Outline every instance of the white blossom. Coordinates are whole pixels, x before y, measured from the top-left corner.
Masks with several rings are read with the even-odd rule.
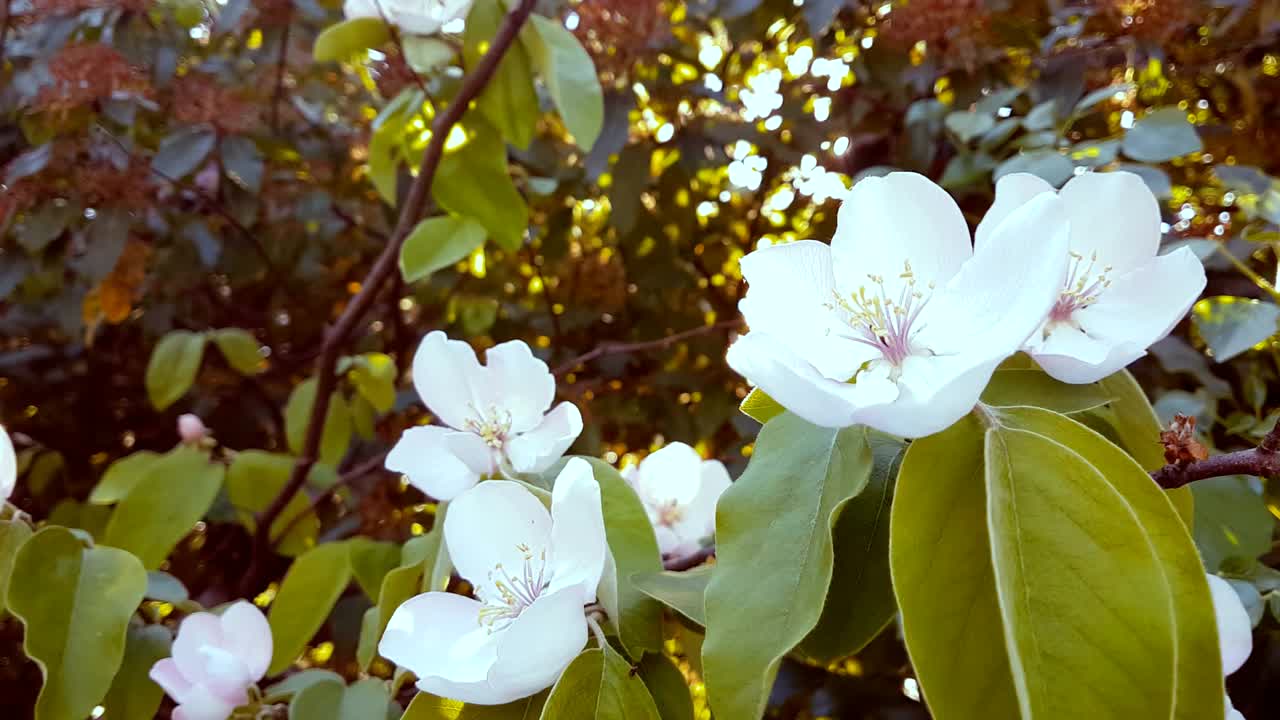
[[[476,484],[480,479],[508,471],[535,473],[546,470],[563,455],[582,430],[582,418],[576,406],[565,401],[551,409],[556,383],[546,364],[534,356],[526,343],[510,340],[486,351],[486,365],[481,366],[468,343],[449,339],[439,330],[425,336],[413,360],[413,382],[428,409],[447,426],[423,426],[407,429],[387,457],[386,468],[405,474],[411,483],[433,498],[449,500]]]
[[[703,540],[714,533],[716,504],[721,494],[729,487],[731,480],[723,464],[716,460],[704,460],[691,446],[677,442],[667,445],[646,457],[639,465],[626,467],[621,473],[639,496],[653,525],[661,554],[671,556],[687,555],[699,550]]]
[[[10,438],[4,426],[0,424],[0,506],[12,495],[16,484],[17,473],[16,454]]]
[[[1207,577],[1215,612],[1224,676],[1232,674],[1241,667],[1252,652],[1252,624],[1248,614],[1238,594],[1227,581],[1210,573]],[[1225,697],[1225,720],[1245,720],[1243,715],[1232,707],[1229,697]]]
[[[429,592],[408,600],[393,613],[379,646],[379,653],[418,676],[418,687],[427,693],[475,704],[502,704],[549,688],[586,644],[589,630],[583,606],[594,602],[607,555],[600,489],[587,462],[577,457],[568,462],[555,481],[550,511],[525,487],[511,480],[484,481],[452,501],[444,520],[444,539],[456,571],[473,585],[477,600],[444,592]]]
[[[860,423],[903,437],[921,437],[945,429],[973,408],[998,364],[1019,349],[1041,322],[1056,299],[1066,271],[1067,226],[1061,200],[1046,193],[1009,214],[974,251],[964,217],[950,195],[926,178],[913,172],[861,179],[840,207],[836,234],[831,245],[808,240],[757,249],[740,262],[749,290],[740,307],[751,330],[728,349],[728,364],[789,410],[815,424],[838,428]]]
[[[384,18],[407,34],[430,35],[440,32],[443,27],[453,22],[465,19],[474,0],[347,0],[344,4],[344,16],[349,19],[369,17]]]
[[[1136,174],[1123,172],[1087,173],[1070,179],[1057,195],[1062,199],[1070,226],[1068,273],[1057,300],[1046,315],[1040,329],[1029,338],[1025,348],[1049,374],[1067,383],[1087,383],[1102,379],[1146,354],[1147,347],[1166,336],[1185,315],[1207,284],[1202,262],[1186,246],[1166,255],[1157,255],[1161,240],[1161,218],[1158,202],[1143,180]],[[999,224],[1018,208],[1042,195],[1054,195],[1053,187],[1035,175],[1017,173],[999,179],[995,202],[977,230],[976,244],[980,250]]]
[[[194,613],[183,620],[172,646],[172,657],[155,662],[149,675],[178,705],[173,714],[174,720],[226,720],[236,708],[249,702],[248,689],[265,675],[272,656],[272,632],[263,614],[251,603],[239,600],[219,615],[205,612]]]

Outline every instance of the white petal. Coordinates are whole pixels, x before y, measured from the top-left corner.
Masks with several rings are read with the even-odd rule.
[[[868,177],[857,182],[839,209],[837,230],[832,245],[837,288],[854,289],[866,283],[868,275],[882,275],[893,296],[905,263],[909,261],[918,281],[924,284],[931,282],[942,285],[952,278],[972,253],[967,224],[958,206],[947,192],[924,176],[915,173],[895,172],[882,177]]]
[[[1207,578],[1215,611],[1224,675],[1230,675],[1240,668],[1248,658],[1252,650],[1252,626],[1248,614],[1236,592],[1228,582],[1217,576],[1209,574]]]
[[[962,268],[952,281],[935,293],[921,314],[917,340],[938,354],[967,353],[1003,358],[1015,353],[1040,326],[1059,294],[1065,278],[1067,259],[1067,225],[1064,204],[1053,194],[1040,194],[1014,211],[992,231],[988,241]]]
[[[219,617],[209,612],[198,612],[187,616],[181,623],[177,634],[172,645],[171,654],[183,676],[193,684],[203,684],[207,678],[207,657],[200,651],[203,646],[221,647],[225,644]]]
[[[1097,251],[1099,266],[1112,266],[1112,272],[1122,274],[1147,262],[1156,255],[1161,240],[1159,202],[1139,175],[1126,172],[1089,172],[1069,180],[1059,194],[1065,203],[1071,224],[1071,249],[1087,258]]]
[[[407,429],[388,455],[385,464],[388,469],[406,475],[411,483],[429,496],[441,500],[450,500],[476,484],[480,478],[493,472],[492,453],[482,439],[475,435],[438,426],[419,426]]]
[[[1036,175],[1028,173],[1014,173],[1001,177],[996,184],[995,201],[979,224],[975,234],[975,251],[980,250],[1000,223],[1004,221],[1008,216],[1038,194],[1055,192],[1053,186]]]
[[[510,438],[505,445],[505,451],[513,467],[517,472],[540,473],[560,459],[581,433],[583,424],[580,411],[572,402],[562,402],[545,415],[537,426],[528,431]]]
[[[190,692],[193,684],[181,673],[175,661],[171,658],[163,658],[155,663],[149,671],[149,677],[164,690],[164,692],[178,704],[181,704]]]
[[[684,443],[674,442],[647,456],[639,466],[639,483],[641,497],[653,504],[660,506],[670,504],[682,506],[691,502],[699,491],[702,457],[691,447]]]
[[[1063,382],[1078,384],[1093,382],[1112,373],[1146,354],[1144,346],[1129,342],[1111,343],[1093,338],[1075,327],[1059,325],[1052,329],[1048,337],[1026,348],[1027,353],[1051,376]]]
[[[4,427],[0,424],[0,504],[7,500],[12,494],[16,484],[16,455],[10,438]]]
[[[573,591],[563,591],[543,595],[516,618],[504,633],[498,648],[498,658],[490,673],[491,686],[504,692],[506,702],[533,694],[551,686],[587,643],[587,630],[583,606]]]
[[[764,333],[752,332],[742,336],[729,348],[726,359],[730,366],[790,411],[812,423],[826,427],[846,427],[855,423],[855,414],[860,406],[891,402],[898,392],[892,383],[875,381],[869,376],[854,384],[828,379],[792,351],[782,340]]]
[[[827,377],[844,381],[853,376],[862,362],[874,355],[875,351],[832,332],[843,328],[830,307],[836,299],[830,247],[817,241],[805,240],[760,248],[741,259],[740,266],[749,291],[738,305],[752,331],[765,332],[786,342],[793,350]]]
[[[973,409],[992,374],[1003,358],[984,359],[972,354],[925,357],[912,355],[904,361],[898,386],[901,392],[895,402],[867,407],[858,412],[857,421],[892,435],[908,438],[924,437],[945,430]]]
[[[1183,247],[1169,254],[1155,257],[1143,265],[1115,279],[1111,286],[1104,290],[1095,303],[1076,312],[1074,317],[1085,331],[1096,338],[1133,343],[1145,348],[1166,336],[1187,313],[1207,284],[1203,264],[1189,248]]]
[[[556,478],[553,489],[551,512],[552,519],[550,557],[551,584],[545,592],[554,593],[563,589],[574,589],[578,594],[579,606],[594,602],[608,551],[601,500],[601,493],[590,464],[581,458],[572,458]]]
[[[236,704],[241,704],[247,700],[246,688],[254,682],[247,666],[241,659],[224,648],[202,645],[199,650],[205,661],[202,684],[214,694]]]
[[[482,605],[478,601],[455,594],[440,592],[429,592],[414,597],[400,605],[394,612],[378,645],[379,654],[418,676],[421,684],[437,678],[453,683],[473,683],[486,684],[486,677],[496,659],[498,631],[492,634],[479,623],[479,615]],[[443,695],[457,699],[470,700],[450,694]]]
[[[682,539],[696,547],[703,539],[714,534],[716,505],[720,496],[732,483],[726,467],[718,460],[702,461],[699,472],[701,480],[698,494],[683,510],[682,515],[675,528],[676,532]]]
[[[477,397],[476,389],[485,387],[487,378],[472,349],[466,342],[448,339],[444,332],[434,331],[423,337],[413,361],[413,382],[420,396],[429,409],[446,424],[456,429],[464,430],[469,419],[475,419],[479,411],[483,396]]]
[[[1224,694],[1225,720],[1246,720],[1245,716],[1234,708],[1230,700],[1230,697]]]
[[[521,575],[527,556],[538,570],[551,540],[551,517],[545,507],[532,493],[516,482],[495,480],[481,483],[452,500],[445,517],[444,534],[450,557],[460,575],[476,586],[480,598],[496,597],[498,592],[490,575],[499,569],[514,576]]]
[[[429,35],[436,34],[444,24],[444,20],[438,12],[423,11],[413,3],[397,3],[397,11],[395,15],[396,23],[405,33],[421,35]]]
[[[224,640],[224,647],[243,662],[251,675],[251,680],[255,682],[264,676],[271,660],[273,648],[271,629],[265,617],[259,609],[249,602],[239,601],[224,611],[220,618]]]
[[[486,365],[485,372],[489,381],[477,393],[489,401],[485,405],[491,404],[510,414],[512,433],[523,433],[538,425],[554,399],[555,381],[546,363],[534,356],[526,343],[517,340],[505,342],[490,348],[486,353]]]
[[[174,709],[172,716],[173,720],[227,720],[235,708],[247,702],[247,695],[242,699],[235,701],[231,701],[221,697],[202,685],[198,685],[193,687],[185,702]]]
[[[676,533],[674,528],[656,523],[656,518],[651,515],[650,519],[654,524],[654,532],[661,556],[678,556],[683,554],[690,544]]]
[[[381,15],[378,0],[346,0],[344,3],[344,15],[347,19],[364,18],[379,18]]]

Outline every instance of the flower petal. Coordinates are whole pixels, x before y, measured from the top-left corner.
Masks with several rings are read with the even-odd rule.
[[[12,494],[16,484],[17,468],[15,451],[10,438],[4,426],[0,425],[0,504],[7,500]]]
[[[1078,384],[1093,382],[1112,373],[1145,355],[1145,347],[1131,342],[1110,343],[1090,336],[1077,328],[1066,325],[1058,325],[1043,339],[1033,338],[1025,348],[1029,355],[1051,376],[1063,382]]]
[[[490,404],[510,414],[512,433],[525,433],[538,425],[554,399],[555,381],[546,363],[534,356],[526,343],[516,340],[499,344],[487,350],[485,373],[489,380],[483,387],[477,388],[477,393],[488,400],[486,406]]]
[[[846,427],[855,423],[855,415],[860,406],[891,402],[897,395],[897,388],[886,380],[874,378],[866,373],[861,373],[857,383],[847,383],[828,379],[795,353],[779,338],[756,331],[742,336],[729,348],[726,359],[731,367],[790,411],[812,423],[826,427]]]
[[[406,475],[412,484],[429,496],[441,500],[450,500],[476,484],[480,478],[493,472],[492,453],[482,439],[475,435],[438,426],[418,426],[407,429],[386,458],[385,465],[388,469]]]
[[[980,250],[990,238],[995,229],[1015,211],[1040,193],[1055,193],[1053,186],[1036,175],[1028,173],[1012,173],[1002,177],[997,181],[994,202],[979,224],[975,234],[975,252]]]
[[[235,701],[230,701],[212,692],[207,688],[201,685],[196,685],[192,689],[187,698],[182,704],[175,708],[172,714],[173,720],[227,720],[235,709],[247,702],[247,695],[242,699]]]
[[[693,448],[684,443],[673,442],[646,457],[640,464],[638,481],[639,493],[646,502],[658,506],[673,504],[682,506],[692,502],[699,490],[702,458]]]
[[[430,411],[452,428],[465,430],[467,421],[477,416],[481,398],[477,397],[476,389],[485,387],[486,378],[471,346],[464,342],[450,339],[442,331],[433,331],[423,338],[413,359],[413,381],[418,393]]]
[[[171,654],[181,673],[192,684],[203,684],[207,678],[207,657],[200,651],[203,646],[218,648],[223,647],[224,641],[221,622],[218,616],[208,612],[197,612],[186,617],[181,623],[177,634],[172,645]]]
[[[1207,578],[1215,611],[1224,675],[1230,675],[1240,668],[1248,658],[1252,650],[1252,625],[1247,612],[1237,593],[1227,581],[1211,573]]]
[[[1089,259],[1096,250],[1100,267],[1111,266],[1113,275],[1122,274],[1147,262],[1156,255],[1161,239],[1159,203],[1140,175],[1126,172],[1089,172],[1069,180],[1059,193],[1065,204],[1070,220],[1070,249]]]
[[[451,504],[445,517],[444,534],[450,557],[461,576],[474,584],[481,600],[499,596],[492,574],[499,569],[513,575],[520,575],[528,557],[537,571],[550,544],[552,520],[547,510],[535,496],[517,482],[496,480],[481,483],[458,496]]]
[[[726,467],[719,460],[708,460],[702,462],[699,470],[700,484],[696,497],[684,508],[680,519],[675,526],[676,534],[696,549],[704,538],[714,534],[716,508],[719,497],[732,483]]]
[[[226,649],[237,657],[247,668],[251,676],[251,681],[255,682],[264,676],[271,660],[273,649],[273,643],[271,629],[265,617],[259,609],[249,602],[240,601],[233,604],[223,612],[220,618]]]
[[[1245,716],[1233,707],[1229,697],[1224,694],[1225,720],[1246,720]]]
[[[442,592],[429,592],[410,599],[395,610],[378,647],[379,654],[419,676],[418,686],[425,691],[440,696],[471,702],[484,702],[483,698],[490,692],[487,677],[497,656],[497,647],[502,631],[491,632],[480,624],[479,615],[482,605],[473,599]]]
[[[237,656],[225,648],[205,645],[200,647],[200,652],[205,661],[203,679],[200,684],[208,688],[210,692],[232,703],[241,704],[247,700],[246,690],[254,681],[246,664]]]
[[[182,674],[173,658],[163,658],[155,663],[149,671],[149,677],[164,690],[164,692],[178,704],[181,704],[190,692],[193,684]]]
[[[594,602],[608,551],[604,524],[600,489],[590,464],[581,458],[574,458],[569,460],[556,479],[553,487],[551,511],[552,520],[549,567],[552,577],[551,583],[544,593],[554,593],[563,589],[577,588],[580,606]]]
[[[859,410],[856,421],[890,434],[908,438],[924,437],[946,429],[972,410],[1003,357],[983,358],[976,354],[936,356],[910,356],[904,361],[898,385],[900,394],[894,402],[871,406]]]
[[[588,631],[583,607],[574,591],[562,591],[543,595],[516,618],[506,630],[498,646],[498,658],[489,674],[491,686],[504,692],[505,702],[531,695],[551,686],[586,644]]]
[[[941,285],[949,281],[972,254],[968,226],[958,206],[946,191],[922,175],[906,172],[894,172],[882,177],[868,177],[857,182],[839,209],[837,231],[831,243],[838,288],[852,290],[865,284],[868,275],[881,275],[891,296],[896,296],[899,277],[908,261],[918,281],[925,284],[932,282]]]
[[[504,448],[513,468],[518,472],[539,473],[544,471],[561,458],[581,433],[583,424],[580,411],[572,402],[562,402],[545,415],[537,426],[528,431],[510,438]]]
[[[680,556],[691,550],[690,544],[675,532],[674,528],[656,523],[656,519],[650,512],[650,520],[654,523],[654,532],[661,556]]]

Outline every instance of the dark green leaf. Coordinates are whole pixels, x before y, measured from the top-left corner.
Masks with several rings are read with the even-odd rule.
[[[218,136],[212,127],[199,125],[180,129],[162,139],[155,155],[152,159],[152,169],[161,176],[176,181],[193,172],[204,163],[212,151]]]
[[[1192,321],[1197,331],[1204,340],[1216,362],[1224,362],[1251,349],[1276,334],[1280,316],[1280,308],[1275,303],[1246,298],[1229,296],[1217,296],[1204,299],[1196,303],[1192,315]]]
[[[162,689],[150,679],[149,672],[156,662],[170,655],[171,637],[169,629],[161,625],[129,626],[123,661],[102,704],[105,710],[102,720],[150,720],[155,717],[164,693]]]
[[[220,153],[223,169],[228,178],[243,188],[256,194],[261,188],[265,171],[265,160],[255,141],[243,136],[231,136],[224,138],[220,144]]]
[[[1020,406],[1039,407],[1066,414],[1081,412],[1099,407],[1107,403],[1109,398],[1097,384],[1067,384],[1053,378],[1039,369],[998,369],[980,398],[984,404],[997,407]]]
[[[1217,572],[1225,560],[1236,558],[1252,561],[1270,549],[1276,520],[1268,510],[1261,494],[1252,487],[1253,479],[1237,476],[1200,480],[1190,487],[1195,499],[1194,536],[1205,566],[1209,572]]]
[[[2,615],[6,605],[6,598],[14,561],[20,548],[32,536],[32,528],[25,522],[17,519],[0,521],[0,615]]]
[[[372,602],[377,602],[382,584],[387,573],[399,566],[401,557],[401,548],[394,543],[374,540],[363,537],[356,537],[348,541],[352,571],[358,584]]]
[[[647,687],[662,720],[695,720],[693,704],[688,683],[685,677],[669,658],[661,654],[646,653],[639,667],[639,675]]]
[[[993,180],[998,180],[1007,174],[1024,172],[1036,175],[1057,188],[1074,175],[1074,166],[1069,158],[1053,149],[1046,149],[1020,153],[1010,158],[999,165],[994,171]]]
[[[248,450],[237,453],[230,464],[227,474],[227,495],[240,521],[251,534],[256,530],[257,515],[266,509],[287,484],[297,459],[292,456],[256,450]],[[297,492],[290,498],[284,509],[273,523],[270,538],[281,554],[296,556],[315,546],[321,522],[310,506],[310,501],[304,492]]]
[[[1126,156],[1140,162],[1159,163],[1202,150],[1203,146],[1194,126],[1188,121],[1187,112],[1173,106],[1152,109],[1134,124],[1126,133],[1122,141],[1122,150]]]
[[[351,435],[351,419],[345,400],[339,392],[334,391],[327,411],[319,449],[319,461],[335,467],[345,454]],[[315,398],[317,383],[316,378],[309,378],[295,387],[285,407],[286,433],[290,450],[296,453],[301,452]]]
[[[662,720],[644,683],[622,656],[610,647],[585,650],[569,665],[554,686],[541,713],[541,720]]]
[[[145,598],[175,604],[185,602],[190,599],[188,591],[184,584],[177,578],[166,572],[153,570],[147,573],[147,584],[145,594]]]
[[[711,579],[714,567],[709,565],[685,571],[664,571],[636,574],[631,577],[631,583],[642,592],[670,607],[696,624],[705,627],[706,623],[704,601],[706,588]]]
[[[508,169],[506,147],[497,131],[481,117],[471,112],[459,126],[467,137],[467,143],[446,153],[432,185],[432,194],[442,207],[458,216],[473,218],[483,225],[496,243],[507,251],[515,251],[521,246],[529,221],[528,207],[513,182]]]
[[[539,720],[546,698],[546,692],[527,698],[499,706],[470,705],[457,701],[433,696],[426,693],[419,693],[413,699],[401,720]]]
[[[324,623],[339,597],[350,582],[351,572],[347,549],[343,543],[324,543],[298,557],[285,575],[268,615],[273,637],[273,655],[268,674],[276,674],[291,666]]]

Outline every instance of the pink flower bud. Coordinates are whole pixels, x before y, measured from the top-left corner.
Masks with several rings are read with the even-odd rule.
[[[178,433],[183,443],[193,444],[198,443],[204,439],[208,434],[208,429],[198,415],[188,413],[178,417],[177,422]]]

